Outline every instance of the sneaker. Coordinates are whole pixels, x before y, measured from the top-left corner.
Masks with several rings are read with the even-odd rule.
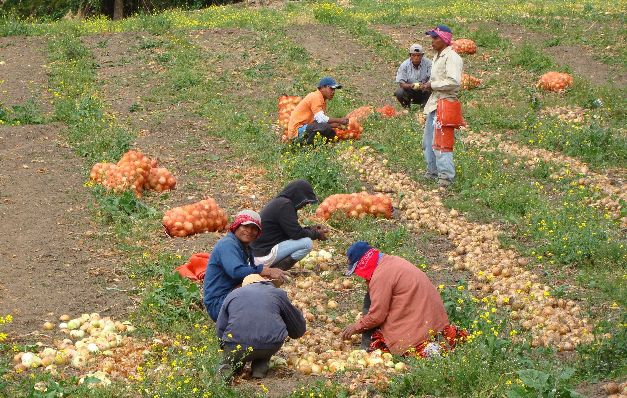
[[[438,177],[438,175],[434,173],[426,172],[423,175],[424,178],[427,179],[437,179]]]
[[[446,188],[449,187],[452,183],[453,182],[447,179],[440,178],[438,181],[439,188],[440,187]]]

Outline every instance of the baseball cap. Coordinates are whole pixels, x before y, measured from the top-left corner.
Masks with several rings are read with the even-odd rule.
[[[437,37],[439,36],[437,32],[437,31],[449,33],[452,35],[452,31],[448,26],[444,25],[437,25],[436,28],[430,30],[425,32],[425,34],[430,36],[433,37]]]
[[[348,265],[347,269],[344,274],[345,276],[349,276],[354,273],[358,263],[361,258],[366,252],[373,248],[365,241],[357,241],[351,245],[348,249],[346,254],[348,259]]]
[[[410,54],[417,53],[424,54],[424,51],[421,45],[414,43],[416,44],[412,44],[409,48],[409,52]]]
[[[324,76],[319,82],[317,87],[319,88],[323,87],[328,86],[334,89],[340,89],[343,87],[333,78],[328,76]]]

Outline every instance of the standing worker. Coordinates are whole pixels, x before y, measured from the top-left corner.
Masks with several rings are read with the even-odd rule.
[[[424,49],[418,44],[412,44],[409,48],[409,58],[402,62],[397,71],[396,81],[399,85],[394,94],[401,105],[405,108],[410,108],[412,103],[417,104],[424,107],[429,97],[429,93],[420,89],[420,85],[428,81],[431,74],[432,61],[424,56]]]
[[[463,124],[459,102],[457,96],[461,86],[463,59],[451,48],[452,36],[452,30],[444,25],[438,25],[437,27],[424,33],[432,37],[432,47],[437,53],[432,65],[430,80],[426,83],[420,85],[420,89],[432,92],[424,108],[424,114],[427,115],[424,129],[423,142],[424,154],[427,166],[426,178],[438,178],[440,187],[447,187],[453,182],[455,175],[455,167],[453,162],[454,128]]]

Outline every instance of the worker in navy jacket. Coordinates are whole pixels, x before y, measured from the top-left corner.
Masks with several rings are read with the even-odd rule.
[[[234,288],[241,284],[244,278],[251,274],[258,274],[274,280],[283,280],[283,271],[277,268],[268,268],[261,265],[255,266],[249,244],[258,238],[261,234],[261,219],[258,213],[248,210],[244,210],[236,215],[234,222],[229,227],[229,231],[226,236],[219,240],[212,251],[208,263],[204,279],[203,294],[203,302],[210,317],[216,322],[220,309],[225,298]]]
[[[264,378],[267,374],[269,367],[269,360],[281,347],[288,336],[295,339],[303,336],[306,330],[306,323],[301,311],[291,303],[285,291],[276,287],[268,280],[257,274],[252,274],[243,279],[242,287],[228,294],[221,308],[216,326],[217,334],[222,346],[224,354],[222,363],[218,369],[218,375],[226,381],[230,381],[235,373],[239,373],[247,362],[251,362],[252,378]]]

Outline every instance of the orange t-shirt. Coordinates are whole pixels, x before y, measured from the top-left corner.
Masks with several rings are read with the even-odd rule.
[[[298,134],[298,128],[306,124],[312,123],[314,120],[314,115],[321,111],[326,112],[326,102],[322,94],[318,89],[314,92],[310,93],[301,100],[291,114],[289,119],[287,137],[291,139],[295,138]]]

